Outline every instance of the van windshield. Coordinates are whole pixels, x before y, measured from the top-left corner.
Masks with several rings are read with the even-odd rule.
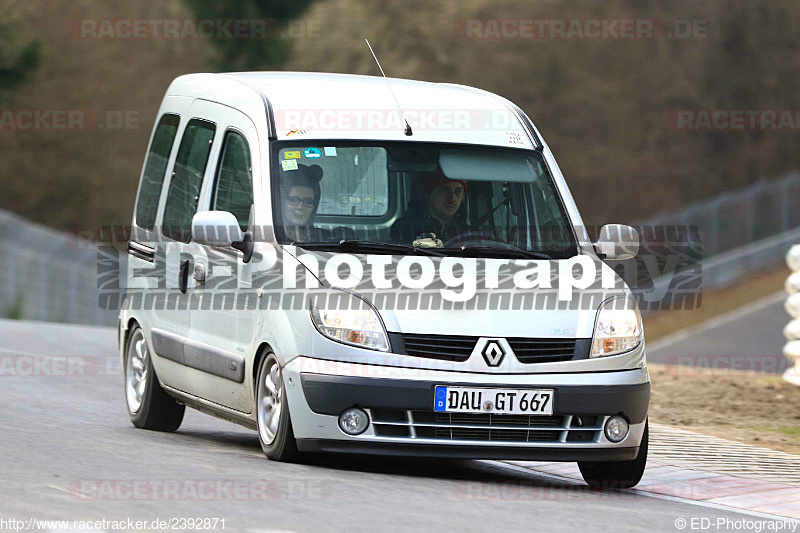
[[[416,143],[318,141],[296,142],[275,143],[273,158],[275,162],[272,199],[278,242],[321,250],[395,254],[424,253],[459,256],[560,259],[576,255],[576,244],[570,223],[554,183],[540,152],[536,151],[460,145]]]

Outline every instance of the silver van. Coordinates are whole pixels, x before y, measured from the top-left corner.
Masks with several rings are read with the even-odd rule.
[[[593,486],[632,487],[641,479],[647,457],[649,388],[642,323],[634,296],[607,262],[634,257],[639,247],[638,233],[625,225],[606,225],[592,243],[553,155],[528,117],[512,103],[491,93],[463,86],[338,74],[252,73],[185,75],[172,82],[159,109],[142,171],[128,249],[119,337],[128,411],[135,427],[164,431],[178,430],[187,406],[257,430],[263,451],[271,460],[294,460],[306,453],[335,452],[488,459],[576,461],[586,481]]]

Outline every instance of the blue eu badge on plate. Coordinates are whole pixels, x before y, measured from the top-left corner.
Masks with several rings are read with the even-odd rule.
[[[435,390],[434,411],[438,411],[442,412],[446,410],[447,387],[443,386],[436,386]]]

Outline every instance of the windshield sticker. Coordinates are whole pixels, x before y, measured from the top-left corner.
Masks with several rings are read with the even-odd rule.
[[[310,148],[305,149],[303,153],[306,158],[311,159],[315,159],[321,157],[321,152],[318,148],[312,147]]]
[[[297,160],[293,159],[289,160],[285,160],[280,162],[284,171],[297,170],[298,168]]]
[[[297,151],[288,151],[284,152],[284,158],[287,159],[298,159],[301,157],[301,153],[298,149]]]
[[[324,147],[324,155],[327,156],[333,156],[333,157],[337,156],[336,147]]]

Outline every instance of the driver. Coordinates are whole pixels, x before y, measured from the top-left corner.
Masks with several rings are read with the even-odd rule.
[[[466,213],[462,206],[467,187],[466,181],[460,180],[450,180],[442,172],[438,166],[436,171],[425,174],[422,179],[421,188],[425,200],[420,204],[410,206],[409,211],[392,225],[392,234],[395,239],[405,242],[413,240],[422,234],[429,233],[435,234],[436,238],[446,242],[462,232],[466,225]]]

